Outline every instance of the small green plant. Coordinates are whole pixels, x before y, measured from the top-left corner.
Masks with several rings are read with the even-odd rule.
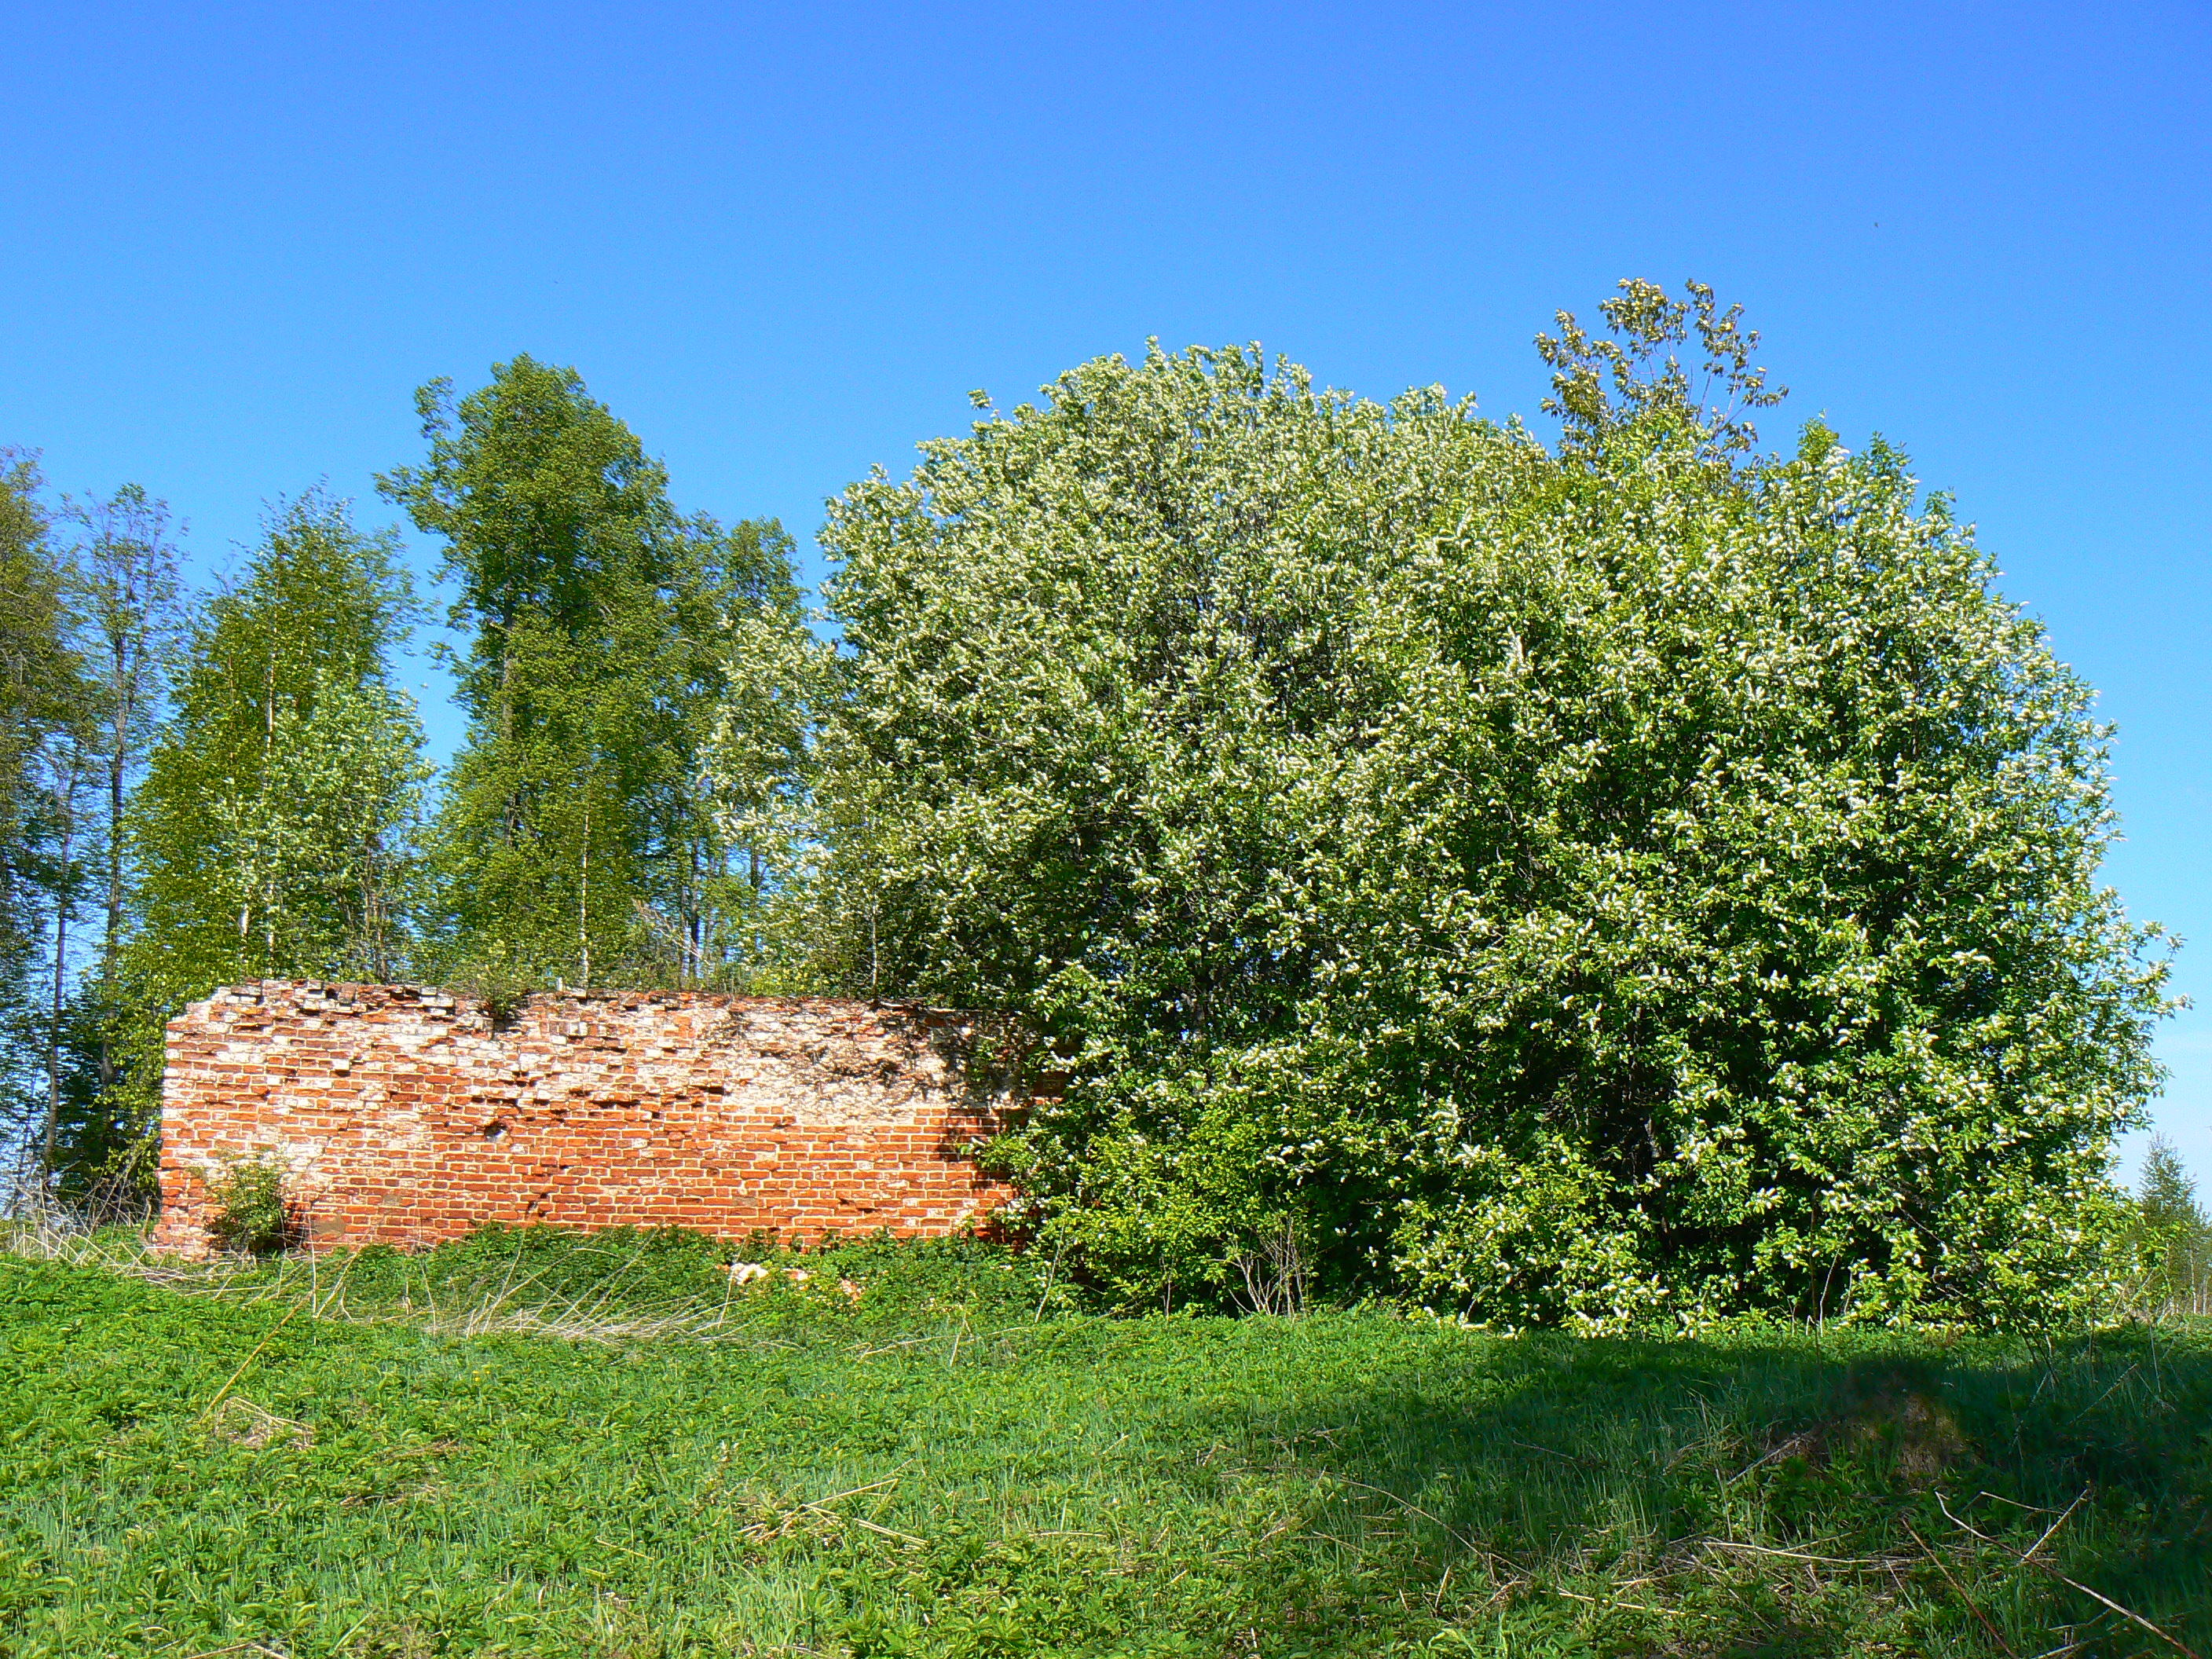
[[[452,982],[451,989],[462,995],[480,999],[493,1030],[507,1030],[533,994],[545,988],[542,978],[503,960],[471,967]]]
[[[209,1234],[222,1249],[243,1254],[264,1255],[283,1249],[290,1240],[294,1229],[285,1199],[283,1171],[277,1164],[258,1157],[235,1162],[209,1184]]]

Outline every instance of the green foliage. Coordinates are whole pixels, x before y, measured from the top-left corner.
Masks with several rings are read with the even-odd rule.
[[[822,988],[811,951],[827,929],[814,912],[821,832],[811,811],[816,757],[813,744],[825,701],[836,694],[835,653],[811,632],[802,612],[794,608],[758,611],[738,619],[727,649],[725,681],[703,761],[717,824],[733,857],[717,890],[732,969],[731,982],[758,994],[804,994]]]
[[[63,842],[70,803],[58,787],[82,738],[87,692],[82,658],[75,647],[67,567],[48,540],[49,521],[38,500],[40,481],[33,457],[0,450],[0,1135],[33,1133],[47,1107],[51,1008],[40,981],[40,946],[51,918],[75,887],[77,873]]]
[[[134,1034],[127,1006],[120,1009],[107,998],[108,986],[89,975],[47,1019],[52,1066],[46,1108],[52,1117],[47,1188],[60,1202],[78,1214],[116,1218],[145,1214],[154,1203],[159,1149],[149,1111],[124,1060]]]
[[[112,980],[125,1015],[114,1042],[142,1124],[157,1110],[163,1020],[219,985],[263,976],[390,980],[407,961],[416,881],[410,843],[428,773],[412,702],[388,683],[388,657],[414,611],[393,537],[356,532],[344,503],[313,493],[276,507],[238,586],[215,598],[191,633],[167,720],[125,817],[137,914]]]
[[[1787,396],[1787,388],[1766,388],[1766,371],[1752,364],[1759,336],[1741,330],[1740,304],[1722,313],[1709,286],[1687,283],[1688,301],[1675,301],[1656,285],[1632,278],[1620,284],[1620,295],[1601,303],[1600,310],[1615,338],[1592,337],[1565,312],[1556,313],[1559,336],[1538,335],[1536,348],[1554,370],[1552,394],[1542,408],[1562,422],[1562,452],[1604,465],[1607,439],[1624,425],[1657,424],[1694,435],[1697,445],[1711,459],[1749,453],[1758,440],[1748,411],[1776,406]],[[1686,343],[1693,330],[1703,354],[1701,382],[1697,388],[1671,348]]]
[[[428,1253],[165,1270],[161,1283],[0,1256],[0,1646],[22,1659],[244,1646],[364,1659],[440,1655],[1034,1656],[1906,1653],[1953,1656],[2172,1650],[2052,1572],[2121,1603],[2201,1652],[2212,1644],[2212,1565],[2203,1522],[2212,1355],[2203,1332],[2156,1328],[2051,1344],[1779,1333],[1677,1343],[1500,1337],[1377,1315],[1103,1321],[997,1308],[988,1246],[931,1247],[908,1266],[886,1245],[858,1304],[811,1283],[732,1295],[701,1240],[505,1233]],[[724,1323],[653,1340],[635,1334],[643,1315],[678,1294]],[[901,1272],[938,1285],[888,1313],[878,1297]]]
[[[285,1190],[284,1173],[281,1166],[265,1158],[235,1161],[208,1185],[209,1234],[222,1249],[261,1255],[281,1249],[292,1242],[295,1231]]]
[[[2131,1239],[2136,1256],[2140,1304],[2152,1313],[2212,1314],[2212,1222],[2197,1197],[2195,1184],[2172,1145],[2160,1137],[2150,1144],[2138,1184]]]
[[[526,1005],[532,995],[550,988],[535,975],[518,970],[503,962],[495,961],[488,964],[479,963],[447,980],[448,988],[461,994],[479,999],[494,1030],[505,1030]]]
[[[408,962],[416,885],[410,842],[428,772],[413,703],[388,682],[389,656],[415,612],[393,536],[357,532],[346,504],[313,492],[275,507],[238,585],[210,601],[187,630],[168,718],[155,732],[143,778],[119,813],[124,864],[109,877],[115,928],[83,993],[90,1007],[80,1068],[99,1079],[67,1125],[68,1167],[78,1185],[150,1183],[167,1018],[220,985],[268,975],[386,981]],[[125,776],[137,742],[126,722],[106,734],[110,782]],[[130,644],[127,615],[112,629],[119,652]],[[158,690],[142,682],[132,693],[143,708]]]
[[[101,1211],[139,1206],[151,1200],[157,1150],[152,1140],[142,1015],[125,993],[123,950],[137,908],[126,828],[131,795],[143,775],[185,613],[168,507],[140,486],[127,483],[106,498],[64,499],[63,515],[79,532],[70,573],[80,645],[87,668],[78,758],[89,800],[72,806],[82,877],[71,896],[94,915],[80,915],[75,902],[57,910],[52,951],[66,961],[96,915],[98,948],[64,1005],[54,1007],[52,1124],[46,1158],[60,1193],[70,1204]]]
[[[587,983],[710,981],[737,951],[750,892],[735,889],[732,860],[753,866],[719,821],[702,753],[750,631],[793,626],[799,611],[787,535],[773,522],[747,522],[726,531],[708,517],[681,517],[669,501],[665,471],[574,374],[523,357],[495,367],[490,384],[456,403],[443,380],[417,395],[428,459],[379,478],[380,489],[424,531],[447,539],[446,572],[459,586],[450,619],[469,639],[453,665],[471,731],[447,779],[432,852],[443,896],[446,971],[457,975],[492,971]]]
[[[140,926],[125,954],[130,973],[168,1006],[236,979],[267,976],[389,979],[404,958],[411,879],[407,844],[427,775],[413,705],[388,683],[388,659],[413,611],[393,537],[356,532],[344,504],[313,494],[276,507],[238,587],[215,599],[190,640],[171,720],[162,732],[129,823],[141,897]]]
[[[1261,1244],[1288,1235],[1324,1290],[1387,1289],[1476,1321],[1604,1331],[1769,1311],[1828,1321],[1990,1324],[2067,1317],[2107,1291],[2123,1201],[2104,1174],[2109,1143],[2151,1090],[2163,966],[2096,874],[2113,825],[2090,692],[1993,586],[1990,561],[1884,443],[1851,455],[1815,422],[1790,456],[1752,459],[1738,412],[1771,400],[1734,313],[1629,284],[1601,347],[1571,325],[1548,342],[1567,437],[1556,450],[1430,390],[1378,407],[1235,349],[1091,362],[965,438],[933,442],[908,482],[876,474],[836,501],[824,536],[847,650],[823,714],[814,809],[830,853],[811,901],[827,930],[817,966],[846,986],[1012,1010],[1040,1026],[1072,1074],[1064,1098],[1000,1150],[1035,1195],[1042,1238],[1130,1299],[1226,1298]],[[1670,348],[1695,328],[1721,391],[1693,393]]]

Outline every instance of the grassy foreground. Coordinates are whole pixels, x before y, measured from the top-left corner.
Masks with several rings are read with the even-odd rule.
[[[969,1245],[854,1250],[739,1291],[696,1241],[492,1234],[424,1256],[185,1272],[0,1255],[0,1645],[10,1656],[817,1655],[1895,1655],[2212,1654],[2212,1339],[2160,1328],[2029,1345],[1782,1335],[1666,1344],[1486,1336],[1373,1313],[1270,1319],[1091,1318],[1066,1310],[1032,1267]]]

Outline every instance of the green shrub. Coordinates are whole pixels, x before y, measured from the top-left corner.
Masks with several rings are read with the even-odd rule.
[[[489,1025],[495,1030],[506,1030],[534,995],[550,988],[544,977],[525,970],[504,959],[471,964],[450,979],[447,988],[459,995],[481,1000]]]
[[[233,1162],[208,1188],[209,1236],[223,1249],[246,1254],[262,1255],[282,1249],[293,1242],[295,1228],[287,1201],[283,1168],[268,1159],[258,1158]]]
[[[2154,1316],[2165,1314],[2204,1315],[2212,1312],[2212,1221],[2197,1198],[2195,1184],[2172,1145],[2161,1137],[2154,1139],[2148,1152],[2136,1194],[2130,1238],[2136,1265],[2133,1301],[2137,1311]]]

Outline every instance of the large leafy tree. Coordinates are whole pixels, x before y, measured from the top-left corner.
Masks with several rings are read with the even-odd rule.
[[[129,827],[142,888],[137,960],[199,988],[230,975],[304,974],[387,978],[404,959],[410,890],[407,842],[426,774],[413,705],[390,682],[390,658],[413,616],[413,599],[393,536],[356,532],[345,503],[313,492],[276,507],[239,583],[211,601],[189,642],[169,721],[159,738]]]
[[[2164,970],[2096,873],[2113,824],[2088,690],[2000,595],[1973,538],[1881,443],[1853,455],[1815,422],[1790,455],[1759,456],[1747,413],[1771,399],[1734,313],[1629,283],[1595,340],[1567,319],[1541,345],[1556,369],[1557,444],[1427,391],[1376,406],[1235,349],[1086,363],[1029,405],[932,445],[909,481],[875,475],[835,502],[825,536],[847,648],[819,745],[828,967],[849,984],[1012,1008],[1043,1028],[1067,1087],[1005,1151],[1036,1195],[1041,1223],[1132,1294],[1235,1285],[1234,1265],[1291,1261],[1340,1286],[1390,1286],[1472,1318],[1601,1329],[1765,1311],[1855,1320],[2040,1317],[2089,1294],[2118,1207],[2106,1154],[2156,1081],[2148,1045]]]
[[[708,517],[680,515],[670,501],[665,471],[571,370],[521,357],[495,367],[490,384],[456,403],[449,382],[433,382],[417,397],[429,456],[379,479],[383,492],[447,545],[445,572],[458,586],[450,620],[468,639],[453,664],[471,730],[447,781],[433,847],[446,902],[448,964],[590,982],[643,976],[690,983],[714,976],[728,954],[733,849],[706,779],[704,750],[727,690],[732,648],[757,621],[799,615],[787,538],[774,522],[745,522],[726,531]]]

